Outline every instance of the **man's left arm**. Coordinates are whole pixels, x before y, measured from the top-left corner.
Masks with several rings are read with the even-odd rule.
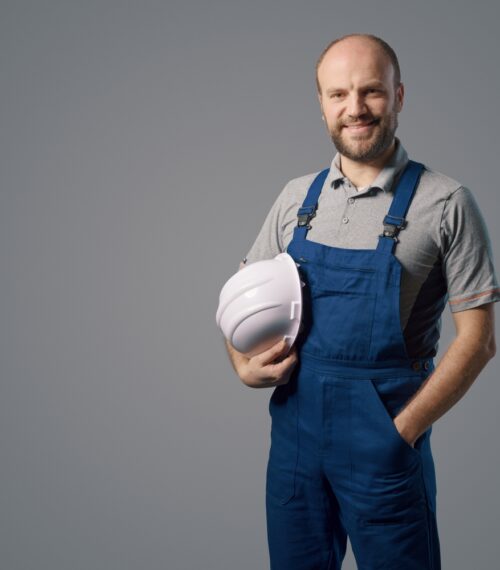
[[[494,302],[474,308],[452,313],[457,334],[434,371],[406,404],[404,408],[393,420],[402,437],[412,446],[419,436],[427,430],[429,426],[442,416],[462,398],[488,362],[496,353],[494,326]]]

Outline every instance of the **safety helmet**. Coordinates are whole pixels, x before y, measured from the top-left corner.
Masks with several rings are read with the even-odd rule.
[[[240,353],[248,353],[258,346],[262,348],[263,344],[271,338],[275,339],[267,348],[281,337],[286,341],[289,351],[295,340],[300,328],[302,313],[302,284],[296,263],[288,253],[284,252],[271,259],[254,262],[241,269],[228,280],[221,290],[216,318],[217,324],[230,344]]]

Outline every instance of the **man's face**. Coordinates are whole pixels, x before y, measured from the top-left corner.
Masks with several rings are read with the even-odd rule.
[[[318,70],[318,79],[321,86],[320,103],[331,138],[339,153],[354,161],[367,162],[379,157],[391,146],[398,123],[398,114],[402,107],[405,87],[401,84],[395,90],[393,76],[394,71],[390,62],[380,48],[372,43],[358,39],[343,41],[333,46],[325,56]]]

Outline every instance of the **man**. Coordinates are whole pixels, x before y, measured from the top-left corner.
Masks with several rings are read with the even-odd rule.
[[[317,90],[323,118],[337,151],[330,168],[291,180],[279,195],[245,261],[252,262],[286,251],[295,259],[306,285],[303,292],[310,311],[308,321],[290,354],[283,342],[249,359],[226,344],[233,364],[241,380],[250,387],[275,387],[268,405],[272,420],[271,445],[267,471],[266,502],[268,541],[272,570],[341,569],[348,535],[360,570],[439,570],[440,549],[436,519],[436,481],[430,439],[433,424],[461,398],[495,352],[493,302],[500,300],[487,229],[471,192],[457,181],[410,159],[395,133],[405,94],[395,53],[380,37],[355,33],[331,42],[317,62]],[[440,317],[447,300],[456,326],[456,335],[437,367],[433,367],[440,333]]]

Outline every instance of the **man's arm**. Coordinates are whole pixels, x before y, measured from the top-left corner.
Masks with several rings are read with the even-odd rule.
[[[412,445],[420,435],[426,431],[428,427],[449,410],[467,391],[487,363],[497,353],[494,334],[494,303],[488,303],[479,307],[452,313],[457,333],[435,370],[408,402],[403,410],[394,418],[394,422],[402,437]]]

